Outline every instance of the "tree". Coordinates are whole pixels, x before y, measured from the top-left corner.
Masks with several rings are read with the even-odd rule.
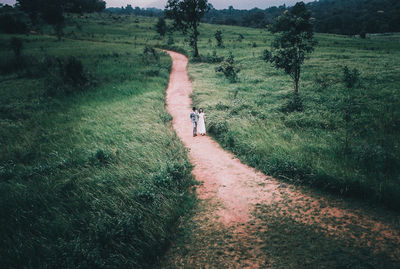
[[[271,26],[270,31],[275,34],[278,34],[272,44],[272,51],[269,53],[268,49],[264,55],[265,59],[271,63],[275,68],[284,70],[294,81],[294,90],[295,94],[298,94],[301,66],[306,58],[307,55],[313,52],[316,42],[313,36],[313,26],[310,21],[311,16],[304,3],[299,1],[290,11],[285,11],[283,15],[279,16]]]
[[[217,30],[215,34],[215,38],[217,42],[217,46],[219,47],[223,47],[222,32],[221,30]]]
[[[157,24],[156,23],[156,28],[157,34],[158,32],[161,36],[165,36],[165,35],[167,31],[167,26],[164,18],[159,18]]]
[[[104,10],[105,6],[105,2],[101,0],[50,0],[52,1],[44,0],[17,0],[17,4],[20,9],[25,12],[30,16],[32,23],[36,24],[39,17],[45,22],[53,26],[57,36],[60,40],[62,35],[64,24],[64,13],[67,12],[76,13],[91,12],[95,12]]]
[[[208,0],[168,0],[165,10],[166,16],[174,20],[174,28],[181,30],[186,35],[189,31],[190,37],[190,43],[194,50],[194,57],[199,57],[198,47],[197,43],[199,34],[198,28],[200,23],[200,19],[211,9],[207,1]]]
[[[67,12],[76,13],[93,12],[97,12],[101,11],[105,9],[105,1],[99,0],[50,0],[17,0],[17,6],[23,11],[27,13],[30,17],[33,23],[37,22],[38,17],[42,18],[46,23],[54,25],[58,24],[65,19],[63,19],[63,13]]]

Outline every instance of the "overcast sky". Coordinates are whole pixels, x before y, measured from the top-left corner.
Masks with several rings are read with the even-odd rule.
[[[271,6],[278,6],[284,4],[289,5],[293,5],[300,0],[208,0],[216,9],[222,9],[226,8],[231,5],[237,9],[250,9],[256,7],[264,9]],[[132,1],[126,0],[106,0],[107,7],[118,7],[125,6],[130,3],[132,6],[147,7],[151,7],[164,8],[167,0],[136,0]],[[0,0],[0,3],[13,5],[15,4],[15,0]],[[313,0],[302,0],[305,2],[310,2]]]

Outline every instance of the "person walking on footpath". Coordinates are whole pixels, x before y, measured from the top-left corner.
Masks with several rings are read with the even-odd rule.
[[[193,126],[193,137],[197,136],[197,125],[199,117],[199,113],[197,111],[195,107],[193,107],[191,112],[190,114],[190,118],[192,122]]]
[[[199,110],[198,131],[203,137],[206,133],[206,129],[205,124],[206,117],[203,109],[201,107]]]

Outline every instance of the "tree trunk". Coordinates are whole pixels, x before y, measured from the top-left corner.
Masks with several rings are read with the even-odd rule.
[[[197,42],[197,40],[194,40],[194,56],[195,58],[199,57],[198,47]]]
[[[299,93],[299,87],[300,71],[300,67],[299,65],[296,69],[294,77],[294,91],[297,96]]]
[[[192,38],[194,52],[194,56],[195,58],[199,57],[198,47],[197,40],[198,42],[198,37],[199,33],[197,29],[197,26],[194,26],[193,29],[193,34]]]

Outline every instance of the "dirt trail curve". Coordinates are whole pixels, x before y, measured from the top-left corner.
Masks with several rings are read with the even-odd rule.
[[[197,191],[200,203],[194,215],[183,221],[183,225],[190,225],[190,238],[185,238],[173,245],[162,262],[162,267],[175,268],[271,268],[279,262],[279,253],[273,257],[268,247],[269,235],[276,232],[279,241],[279,236],[283,231],[273,231],[274,227],[269,220],[289,219],[299,227],[310,227],[327,239],[334,238],[351,247],[366,249],[371,253],[385,257],[391,261],[391,265],[400,261],[400,234],[392,219],[382,222],[382,213],[346,207],[341,200],[328,199],[304,191],[300,188],[282,183],[243,164],[230,153],[224,150],[209,136],[192,137],[192,128],[189,117],[192,102],[190,98],[192,87],[186,71],[188,61],[186,57],[174,52],[168,51],[173,60],[173,64],[166,96],[167,108],[173,119],[173,126],[181,140],[189,150],[190,159],[194,166],[193,174],[201,184]]]

